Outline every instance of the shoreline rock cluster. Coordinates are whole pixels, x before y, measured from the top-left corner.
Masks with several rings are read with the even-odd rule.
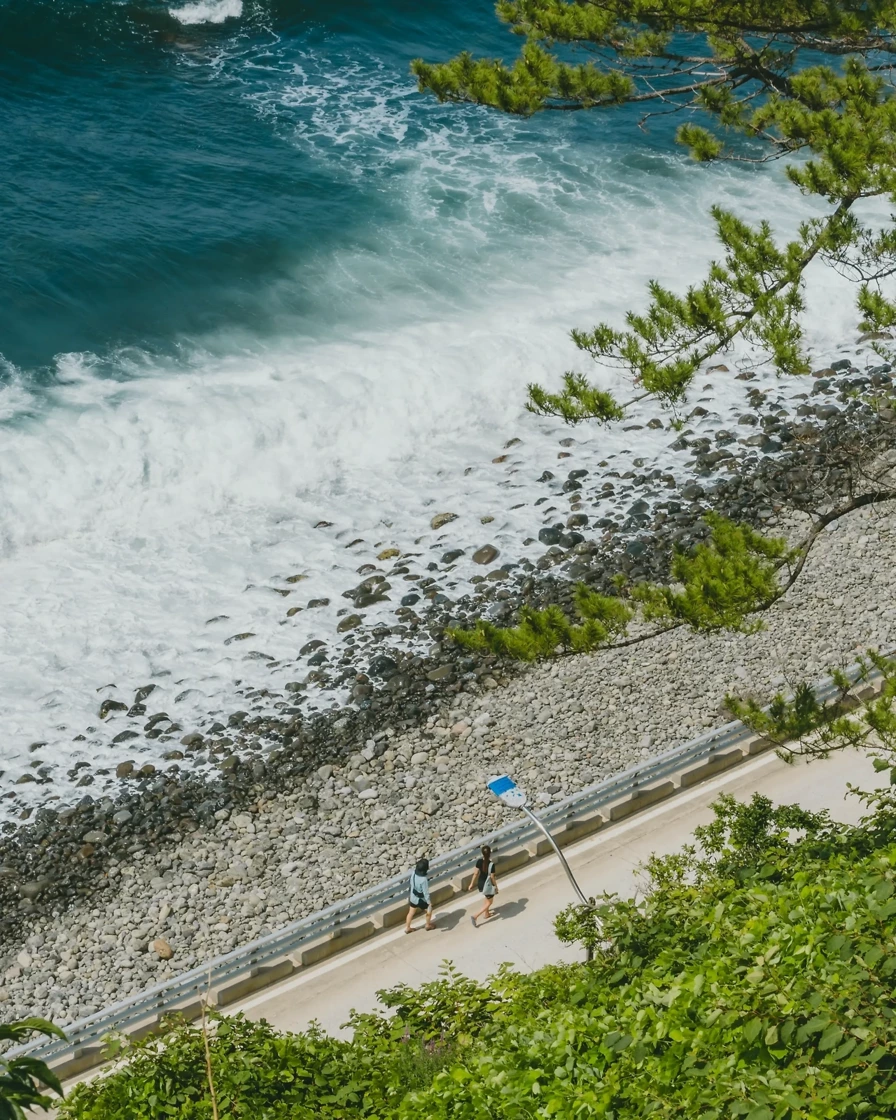
[[[349,707],[309,718],[287,698],[252,695],[218,727],[176,737],[184,767],[163,772],[123,762],[118,790],[62,809],[40,808],[29,822],[0,836],[0,1013],[5,1017],[40,1011],[65,1022],[269,930],[401,870],[421,851],[440,851],[494,828],[502,811],[483,800],[481,778],[498,765],[513,772],[545,803],[724,721],[721,698],[733,688],[765,695],[799,677],[813,678],[866,645],[887,645],[896,633],[894,614],[884,603],[896,580],[887,561],[896,523],[891,507],[854,513],[818,542],[800,582],[767,616],[768,629],[754,636],[669,634],[638,647],[523,668],[472,655],[440,640],[446,623],[463,623],[485,612],[508,619],[520,603],[566,602],[572,578],[600,584],[617,570],[662,580],[673,544],[699,538],[706,508],[799,534],[806,517],[782,514],[783,503],[812,506],[812,457],[839,443],[845,426],[881,441],[881,413],[864,408],[850,394],[891,385],[887,369],[864,375],[847,367],[820,394],[842,398],[832,415],[805,420],[759,416],[756,426],[780,448],[757,445],[754,459],[707,461],[699,435],[691,440],[697,478],[678,490],[660,479],[626,478],[634,499],[627,520],[616,527],[584,524],[582,487],[560,488],[572,510],[538,562],[503,563],[500,578],[480,581],[477,596],[459,604],[432,603],[416,625],[434,643],[426,653],[388,645],[390,628],[360,634],[346,667],[353,693]],[[638,493],[651,484],[672,493],[642,510]],[[216,761],[213,774],[185,768],[197,756]],[[329,662],[321,661],[310,669],[326,677]],[[579,529],[602,534],[590,542]]]
[[[401,546],[344,539],[327,521],[319,529],[359,561],[355,583],[335,599],[305,598],[303,574],[281,575],[266,589],[275,626],[285,636],[302,619],[289,655],[277,661],[266,652],[263,638],[221,615],[207,621],[209,645],[222,644],[221,657],[246,671],[226,701],[207,701],[175,673],[160,669],[154,680],[102,685],[91,702],[97,717],[88,725],[63,732],[71,741],[32,742],[7,772],[0,800],[1,833],[29,820],[41,805],[69,808],[82,797],[115,797],[126,774],[137,784],[163,770],[182,780],[235,764],[231,757],[291,739],[294,730],[315,727],[322,708],[338,723],[337,709],[378,705],[384,688],[398,719],[418,719],[436,693],[471,670],[437,649],[445,625],[465,623],[485,612],[499,621],[510,619],[521,604],[561,600],[572,579],[596,582],[621,569],[635,578],[664,579],[671,545],[691,543],[704,529],[700,514],[710,508],[766,525],[781,501],[795,498],[778,485],[790,460],[806,458],[806,445],[861,409],[856,393],[889,393],[893,380],[886,364],[859,370],[846,357],[809,378],[754,384],[741,372],[746,402],[741,413],[714,413],[709,384],[686,417],[626,424],[621,432],[655,427],[665,450],[657,461],[620,453],[601,460],[601,443],[564,436],[549,470],[509,439],[509,452],[496,458],[509,502],[515,493],[527,500],[513,504],[514,545],[488,515],[477,529],[451,510],[434,513],[428,531]]]

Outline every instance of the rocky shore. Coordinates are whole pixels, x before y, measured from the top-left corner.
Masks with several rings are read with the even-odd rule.
[[[662,578],[671,543],[689,544],[701,531],[700,514],[711,506],[762,525],[795,496],[787,464],[804,459],[809,443],[856,412],[855,393],[889,391],[892,376],[866,344],[811,378],[759,379],[746,372],[711,371],[680,416],[637,414],[608,433],[598,426],[542,425],[509,440],[491,462],[472,464],[457,481],[457,499],[407,526],[382,524],[364,541],[337,510],[314,525],[319,558],[328,556],[341,574],[336,580],[292,557],[288,566],[255,574],[244,590],[245,608],[229,602],[228,613],[195,620],[196,665],[162,659],[131,680],[109,666],[91,688],[35,727],[29,739],[24,727],[0,751],[0,820],[11,829],[32,819],[40,806],[68,810],[85,797],[116,797],[124,775],[132,786],[163,771],[183,785],[195,776],[213,774],[259,747],[289,744],[298,729],[307,740],[322,710],[378,707],[385,686],[388,700],[376,719],[418,719],[453,671],[455,682],[471,670],[434,650],[447,622],[462,622],[486,610],[494,619],[511,619],[520,603],[561,597],[571,578],[598,581],[622,568],[633,577]],[[466,508],[467,488],[476,511]]]
[[[0,1016],[45,1013],[63,1024],[404,869],[419,853],[446,850],[497,825],[503,811],[482,797],[482,778],[497,768],[509,770],[544,804],[724,721],[723,698],[731,690],[763,695],[850,659],[858,649],[896,642],[896,575],[892,564],[896,511],[892,504],[856,511],[820,538],[797,585],[765,617],[766,629],[754,635],[668,633],[644,645],[525,668],[472,657],[442,640],[444,627],[487,613],[508,619],[521,602],[565,601],[572,578],[600,585],[621,568],[638,577],[663,578],[672,544],[687,544],[705,531],[699,517],[708,507],[799,537],[809,519],[791,507],[813,508],[821,475],[828,495],[851,484],[831,466],[837,448],[858,437],[886,451],[890,377],[886,367],[861,372],[848,364],[814,378],[795,414],[761,400],[734,457],[722,431],[706,447],[696,418],[676,436],[693,460],[693,482],[674,487],[661,476],[609,480],[627,495],[627,512],[611,525],[590,522],[588,475],[548,478],[539,539],[547,549],[537,561],[486,561],[475,594],[457,602],[438,602],[444,580],[425,603],[399,604],[395,627],[347,627],[354,641],[302,651],[308,674],[285,695],[246,695],[242,708],[200,730],[175,729],[165,713],[153,712],[151,691],[134,697],[126,713],[172,739],[172,769],[160,771],[125,760],[107,796],[91,794],[59,811],[45,807],[0,840]],[[389,557],[353,591],[353,608],[414,571],[399,557]],[[299,701],[308,690],[336,683],[350,694],[348,705],[329,714],[309,716]],[[876,411],[855,400],[856,391],[881,393]],[[451,569],[448,548],[438,572]]]

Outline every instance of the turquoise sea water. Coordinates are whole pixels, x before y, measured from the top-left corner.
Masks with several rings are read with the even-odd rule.
[[[483,544],[482,516],[490,516],[488,535],[510,554],[532,530],[532,516],[513,507],[535,497],[534,472],[489,466],[509,438],[521,437],[527,454],[556,457],[557,427],[526,416],[524,385],[579,363],[566,332],[634,306],[649,275],[675,283],[698,275],[713,250],[706,213],[711,200],[793,225],[799,209],[782,209],[771,175],[743,168],[699,169],[675,148],[670,120],[639,130],[633,112],[544,114],[531,120],[509,119],[474,107],[442,106],[417,93],[407,67],[413,56],[445,57],[461,48],[510,56],[518,44],[496,21],[490,0],[200,0],[187,4],[98,0],[0,0],[0,231],[0,758],[11,778],[27,764],[29,742],[46,739],[53,764],[118,757],[106,744],[72,745],[72,736],[96,721],[97,689],[112,683],[126,697],[150,679],[182,695],[183,722],[225,706],[235,680],[271,679],[263,660],[247,663],[222,642],[235,631],[253,631],[258,649],[280,660],[335,621],[341,593],[382,545],[426,549],[432,512],[458,509],[453,541]],[[308,596],[330,596],[332,607],[284,621],[284,603],[269,587],[296,571],[307,575]],[[582,435],[600,454],[644,454],[651,438],[615,432]],[[820,335],[834,338],[842,320],[824,318]]]
[[[631,131],[631,114],[507,121],[475,109],[440,106],[414,92],[407,65],[415,55],[443,56],[465,45],[481,53],[512,52],[516,42],[499,26],[488,0],[273,2],[214,0],[184,6],[84,0],[4,0],[0,7],[3,70],[0,91],[5,147],[0,348],[8,362],[42,380],[59,352],[87,351],[104,358],[121,346],[167,353],[185,340],[208,339],[224,329],[262,338],[280,327],[317,338],[377,317],[364,279],[332,276],[334,258],[356,255],[372,265],[381,300],[457,299],[485,279],[483,252],[554,232],[581,195],[595,189],[593,146],[641,150]],[[668,128],[651,147],[668,153]]]

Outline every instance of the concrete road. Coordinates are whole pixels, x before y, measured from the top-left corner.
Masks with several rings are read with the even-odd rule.
[[[436,913],[437,930],[405,934],[403,928],[384,934],[228,1008],[270,1022],[280,1029],[301,1030],[315,1019],[329,1032],[340,1034],[352,1008],[367,1012],[377,1005],[376,991],[401,983],[418,984],[437,977],[442,960],[450,959],[464,974],[482,980],[505,961],[527,971],[551,962],[582,960],[582,950],[560,944],[553,935],[553,916],[575,898],[557,859],[550,856],[501,878],[499,852],[496,856],[500,889],[492,921],[475,930],[469,918],[482,904],[478,893],[454,900]],[[849,782],[871,790],[881,783],[868,758],[855,752],[842,752],[829,759],[786,765],[772,753],[759,757],[656,806],[564,850],[583,891],[590,896],[606,891],[632,897],[639,889],[639,865],[652,854],[674,852],[689,840],[695,826],[711,819],[710,805],[723,790],[745,801],[757,790],[778,803],[796,802],[811,810],[827,808],[835,819],[852,824],[865,812],[861,801],[846,794]]]

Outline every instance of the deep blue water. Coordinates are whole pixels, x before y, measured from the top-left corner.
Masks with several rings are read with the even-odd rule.
[[[288,319],[294,332],[317,334],[328,325],[352,323],[360,312],[352,295],[322,297],[318,281],[337,251],[387,253],[393,240],[413,252],[403,185],[420,139],[447,130],[461,148],[495,132],[492,113],[436,104],[414,92],[407,65],[417,54],[438,59],[465,46],[482,53],[512,53],[518,43],[496,20],[490,0],[328,0],[314,3],[245,0],[240,17],[213,23],[182,24],[163,3],[115,3],[108,0],[3,0],[0,4],[0,114],[4,163],[0,218],[4,241],[0,264],[0,354],[22,370],[45,366],[60,352],[87,351],[102,355],[122,346],[162,349],[227,327],[261,335]],[[501,122],[505,159],[567,138],[575,143],[625,143],[631,122],[616,116]],[[461,218],[468,201],[463,183],[432,189],[441,222]],[[447,237],[445,271],[463,270],[465,251],[453,248]],[[523,210],[513,216],[519,234],[540,215]],[[314,87],[304,99],[290,100],[289,89],[304,82]],[[353,132],[353,113],[367,110],[366,132]],[[412,280],[443,288],[446,276],[427,277],[425,270]],[[656,148],[668,147],[668,136],[654,136]],[[402,113],[400,137],[389,120]],[[643,148],[643,138],[630,137],[629,146]]]

